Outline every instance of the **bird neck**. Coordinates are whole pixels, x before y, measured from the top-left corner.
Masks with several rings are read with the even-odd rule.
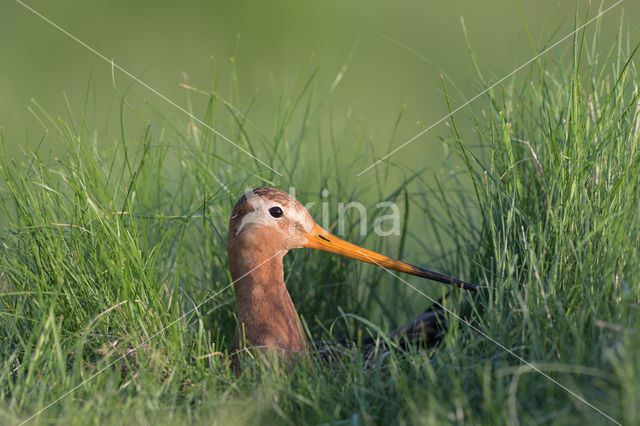
[[[230,248],[228,255],[232,277],[233,278],[238,308],[238,325],[234,339],[234,345],[238,349],[257,347],[264,351],[271,349],[281,350],[287,358],[296,353],[307,353],[308,345],[295,308],[284,282],[283,259],[284,253],[275,255],[264,250],[247,250]]]

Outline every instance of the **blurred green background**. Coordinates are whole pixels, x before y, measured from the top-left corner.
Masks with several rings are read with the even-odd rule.
[[[27,4],[181,105],[185,105],[185,90],[178,86],[188,76],[189,84],[204,89],[210,88],[211,74],[210,57],[220,77],[220,84],[226,88],[231,68],[230,60],[235,54],[240,97],[246,101],[257,92],[252,120],[268,134],[272,127],[275,87],[291,86],[313,54],[312,65],[318,67],[318,82],[328,88],[346,64],[346,71],[326,110],[339,120],[350,115],[380,155],[387,151],[395,119],[404,104],[407,110],[393,144],[398,145],[441,117],[447,112],[439,74],[444,73],[458,86],[459,92],[450,87],[455,107],[482,90],[468,55],[461,23],[462,16],[486,81],[499,79],[533,56],[522,16],[538,49],[550,37],[556,41],[573,29],[576,1],[559,0],[521,1],[520,8],[515,0],[459,0],[454,2],[418,1],[236,1],[232,2],[206,1],[173,2],[165,1],[108,1],[96,2],[28,0]],[[53,116],[66,115],[62,92],[67,94],[73,110],[79,112],[92,75],[97,102],[93,107],[105,130],[100,140],[117,138],[118,117],[109,65],[16,2],[7,0],[0,5],[0,118],[11,155],[32,147],[42,136],[42,128],[27,109],[33,97]],[[437,139],[441,126],[409,145],[394,159],[408,167],[439,166],[443,150]],[[601,19],[602,32],[611,36],[623,14],[632,19],[640,14],[639,2],[627,1]],[[150,99],[160,111],[177,114],[175,109],[140,86],[133,88],[139,96]],[[570,46],[569,40],[547,55],[558,55]],[[587,1],[577,1],[579,9],[586,10]],[[600,3],[592,5],[592,16],[596,14]],[[603,9],[615,2],[603,2]],[[473,105],[481,108],[483,99]]]

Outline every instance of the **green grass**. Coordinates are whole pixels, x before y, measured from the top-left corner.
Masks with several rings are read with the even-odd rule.
[[[386,161],[359,180],[354,176],[373,161],[373,146],[356,119],[332,117],[327,111],[332,88],[320,87],[310,64],[290,87],[276,90],[272,130],[261,129],[251,121],[252,99],[238,99],[236,81],[232,78],[224,97],[215,77],[209,90],[185,89],[195,114],[283,173],[280,178],[202,127],[178,115],[164,115],[134,90],[120,92],[121,133],[114,141],[99,134],[99,118],[91,115],[91,94],[79,113],[56,119],[34,104],[45,130],[37,149],[16,160],[1,155],[0,334],[0,424],[21,423],[73,388],[72,392],[31,421],[36,424],[139,423],[354,423],[515,423],[608,424],[607,419],[455,318],[442,345],[431,351],[395,349],[366,360],[357,350],[327,364],[317,359],[314,369],[298,368],[290,374],[253,364],[237,379],[218,352],[228,352],[235,322],[235,301],[226,264],[225,238],[228,216],[236,199],[250,186],[296,187],[299,200],[321,202],[320,190],[329,188],[332,200],[396,201],[406,212],[402,237],[389,242],[372,234],[362,239],[354,225],[345,239],[487,286],[475,295],[455,290],[445,304],[490,336],[615,419],[630,425],[640,422],[640,326],[638,316],[640,297],[640,77],[631,58],[636,49],[622,34],[610,45],[595,36],[578,33],[571,46],[544,57],[466,112],[476,131],[470,135],[458,130],[458,115],[441,135],[450,166],[433,173]],[[287,284],[313,338],[324,339],[379,332],[360,317],[387,331],[430,303],[383,271],[327,255],[300,250],[287,255]],[[411,279],[412,283],[437,297],[443,286]],[[478,88],[490,85],[479,76]]]

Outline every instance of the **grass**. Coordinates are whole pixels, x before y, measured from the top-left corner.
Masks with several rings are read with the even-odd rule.
[[[100,424],[247,423],[517,423],[608,424],[608,419],[453,317],[444,343],[434,350],[391,350],[368,360],[356,351],[326,364],[318,359],[312,372],[303,368],[287,373],[251,363],[238,379],[223,360],[235,325],[235,301],[226,264],[225,235],[230,208],[249,185],[296,186],[298,199],[321,202],[320,190],[329,188],[332,200],[396,201],[413,221],[404,220],[401,238],[388,242],[374,234],[361,238],[357,226],[349,227],[345,239],[456,275],[486,287],[476,295],[454,290],[445,303],[478,328],[616,420],[630,425],[640,422],[640,342],[638,318],[640,295],[640,77],[632,60],[637,48],[621,36],[608,45],[594,36],[580,32],[564,52],[542,58],[524,74],[489,93],[468,116],[476,131],[467,135],[452,117],[442,137],[451,165],[434,174],[385,161],[365,179],[352,178],[373,160],[373,148],[356,119],[334,119],[326,111],[334,85],[326,90],[316,81],[311,63],[291,87],[276,91],[271,133],[250,121],[254,99],[240,100],[233,77],[224,97],[215,75],[208,91],[184,86],[194,113],[284,174],[280,178],[229,145],[207,129],[180,116],[166,115],[131,89],[119,91],[121,132],[114,143],[97,132],[99,118],[91,115],[91,95],[84,101],[81,114],[55,119],[34,103],[35,112],[46,129],[37,149],[18,160],[0,156],[2,228],[0,254],[0,423],[21,423],[71,389],[75,390],[30,421],[36,424]],[[317,340],[386,331],[429,304],[386,272],[327,255],[298,250],[286,256],[287,282],[311,335]],[[437,296],[442,287],[412,279],[413,283]],[[454,105],[444,85],[445,101]],[[488,86],[479,74],[478,86]]]

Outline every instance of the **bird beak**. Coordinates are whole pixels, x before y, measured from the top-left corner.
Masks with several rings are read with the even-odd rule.
[[[337,254],[358,260],[366,263],[375,264],[384,268],[402,272],[447,284],[469,290],[476,290],[476,286],[449,276],[391,258],[369,250],[348,242],[324,230],[323,228],[316,224],[310,232],[304,236],[309,240],[303,247],[317,249]]]

